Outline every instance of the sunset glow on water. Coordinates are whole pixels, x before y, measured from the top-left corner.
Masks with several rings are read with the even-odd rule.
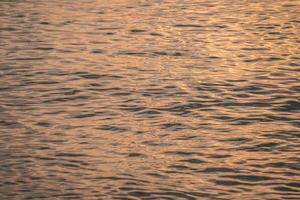
[[[140,0],[81,0],[77,1],[57,0],[0,0],[0,199],[150,199],[269,200],[300,199],[300,9],[300,0],[263,0],[259,1],[241,0],[185,0],[152,1]]]

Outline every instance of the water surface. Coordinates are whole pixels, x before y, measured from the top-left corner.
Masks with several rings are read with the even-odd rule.
[[[0,8],[0,199],[217,199],[273,199],[300,199],[300,81],[300,2],[296,0],[263,0],[259,1],[245,0],[185,0],[152,1],[142,0],[81,0],[77,1],[57,0],[1,0]]]

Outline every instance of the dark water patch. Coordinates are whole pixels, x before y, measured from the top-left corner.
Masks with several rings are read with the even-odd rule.
[[[17,128],[21,127],[21,123],[20,125],[18,122],[10,120],[0,120],[0,126],[7,128]]]
[[[190,28],[202,28],[203,26],[202,25],[192,24],[176,24],[175,27]]]
[[[280,187],[273,187],[273,190],[284,192],[298,192],[296,193],[300,194],[300,190],[295,189],[287,187],[282,186]]]
[[[148,117],[154,117],[161,114],[160,113],[160,112],[155,110],[149,109],[145,110],[143,110],[137,113],[137,115],[140,115]]]
[[[153,53],[153,54],[161,56],[163,56],[170,55],[166,52],[161,51],[163,52],[156,52],[158,51],[154,52]]]
[[[106,92],[117,92],[122,91],[122,88],[116,87],[109,87],[101,88],[100,86],[100,89],[97,85],[97,87],[94,85],[93,85],[89,88],[87,89],[91,91]]]
[[[233,169],[224,167],[209,167],[211,168],[206,168],[206,169],[199,171],[202,173],[234,173],[238,171],[237,169]]]
[[[280,148],[279,146],[280,144],[272,142],[266,142],[268,143],[264,143],[251,146],[246,147],[246,146],[242,148],[245,150],[251,152],[260,152],[258,151],[266,152],[270,151],[271,152],[279,149]]]
[[[121,105],[121,109],[126,111],[133,112],[138,112],[146,109],[146,107],[137,105]]]
[[[265,168],[278,168],[287,169],[298,170],[299,172],[300,168],[298,165],[300,163],[290,162],[271,162],[269,163],[265,163],[267,164],[260,165],[260,167]]]
[[[54,156],[61,157],[85,157],[88,155],[77,153],[58,153]]]
[[[38,47],[34,49],[36,50],[40,51],[38,50],[45,51],[50,51],[55,50],[55,48],[49,47]]]
[[[254,184],[251,184],[237,181],[225,180],[214,180],[210,181],[215,183],[215,184],[224,186],[231,187],[242,185],[249,185],[247,186],[252,185]]]
[[[286,60],[284,58],[272,56],[272,57],[267,58],[266,61],[275,61]]]
[[[62,144],[68,142],[66,140],[54,139],[44,139],[40,140],[41,142],[46,143],[47,143]],[[50,149],[48,148],[42,148],[45,149]],[[39,158],[42,159],[47,159],[45,158]]]
[[[177,164],[173,164],[175,165],[171,165],[167,167],[176,171],[168,171],[165,173],[189,173],[189,171],[194,171],[197,169],[189,166]]]
[[[131,29],[130,32],[133,33],[141,33],[146,32],[146,30],[140,29]]]
[[[150,33],[151,36],[163,36],[163,34],[154,32]]]
[[[300,65],[300,63],[296,63],[292,62],[287,65],[294,67],[299,67]]]
[[[254,117],[256,116],[250,117],[251,116],[243,118],[238,118],[231,120],[231,123],[234,125],[246,125],[255,123],[266,122],[270,122],[274,121],[265,117]]]
[[[168,154],[182,156],[187,156],[200,155],[204,155],[201,153],[196,152],[184,151],[167,151],[165,152],[164,153],[164,154]]]
[[[34,61],[37,60],[35,61],[46,59],[42,57],[22,57],[24,58],[19,58],[9,59],[12,60],[27,61]]]
[[[94,117],[98,114],[96,113],[81,113],[83,114],[78,114],[72,115],[72,118],[85,118]]]
[[[232,178],[230,179],[236,179],[240,181],[253,182],[258,182],[274,180],[279,179],[281,178],[274,178],[266,176],[250,175],[224,175],[220,177]]]
[[[78,90],[74,89],[75,90],[71,89],[70,91],[62,93],[65,95],[74,95],[79,93],[82,91]],[[64,90],[65,90],[65,89],[64,88]]]
[[[281,106],[276,108],[276,106],[274,109],[279,111],[288,112],[298,112],[298,111],[300,108],[300,102],[298,101],[287,101],[283,103],[285,104]]]
[[[100,28],[96,29],[98,30],[119,30],[123,28],[120,27],[102,27]]]
[[[129,51],[125,51],[117,53],[117,55],[121,55],[132,56],[146,56],[149,54],[145,52],[141,52]]]
[[[160,110],[170,112],[181,114],[187,114],[191,112],[192,110],[201,108],[205,105],[203,105],[200,103],[187,103],[189,104],[178,105],[162,108],[158,109]]]
[[[180,162],[188,163],[193,164],[199,164],[207,162],[206,161],[198,159],[186,159],[184,160],[180,160]]]
[[[218,159],[222,159],[232,157],[232,155],[228,154],[223,155],[221,154],[212,154],[207,157]]]
[[[40,122],[36,123],[36,125],[44,127],[51,127],[52,126],[51,123],[47,122]]]
[[[78,72],[75,74],[77,74],[81,77],[87,79],[119,79],[123,77],[116,75],[98,74],[93,74],[86,72]]]
[[[241,50],[248,51],[267,51],[271,49],[267,48],[261,48],[254,47],[250,48],[241,48]]]
[[[183,124],[179,123],[166,123],[161,125],[162,129],[175,130],[173,131],[185,129],[189,128],[189,127]]]
[[[180,136],[182,137],[177,137],[176,140],[193,140],[197,138],[199,136]]]
[[[117,96],[129,96],[133,94],[130,92],[115,92],[117,93],[113,93],[110,95]]]
[[[119,132],[124,132],[128,130],[125,128],[119,127],[121,126],[111,125],[104,125],[102,126],[97,128],[97,129],[106,131]]]
[[[151,196],[151,193],[147,192],[139,191],[133,191],[128,193],[129,196],[140,197],[147,197]]]
[[[251,139],[243,137],[238,137],[234,138],[231,138],[223,140],[220,141],[224,141],[236,143],[245,143],[251,141]]]
[[[17,31],[18,29],[11,27],[2,27],[1,26],[0,31]]]
[[[95,49],[91,51],[91,53],[96,54],[101,54],[105,53],[105,51],[101,49]]]
[[[59,103],[71,101],[76,100],[85,100],[91,98],[88,96],[79,95],[79,96],[61,98],[56,98],[42,101],[44,102],[42,103]]]
[[[147,175],[158,178],[167,178],[167,176],[157,173],[146,173],[146,175]]]
[[[50,25],[51,23],[44,21],[40,22],[41,25]]]
[[[292,183],[288,183],[286,184],[290,187],[300,188],[300,183],[294,182],[290,182]]]
[[[128,157],[148,157],[146,155],[138,153],[132,153],[128,154]]]

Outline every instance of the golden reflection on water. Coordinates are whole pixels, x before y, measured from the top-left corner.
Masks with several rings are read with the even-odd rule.
[[[43,198],[102,199],[297,199],[299,195],[299,56],[299,11],[300,6],[298,1],[177,1],[110,1],[96,0],[75,2],[43,1],[0,1],[0,71],[0,129],[1,133],[0,174],[0,199],[39,199]]]

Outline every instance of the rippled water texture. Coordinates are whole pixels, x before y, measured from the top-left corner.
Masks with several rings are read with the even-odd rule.
[[[166,1],[150,0],[80,0],[76,1],[58,0],[0,0],[0,7],[0,177],[0,199],[192,199],[255,200],[300,199],[300,0],[198,0],[170,0]]]

